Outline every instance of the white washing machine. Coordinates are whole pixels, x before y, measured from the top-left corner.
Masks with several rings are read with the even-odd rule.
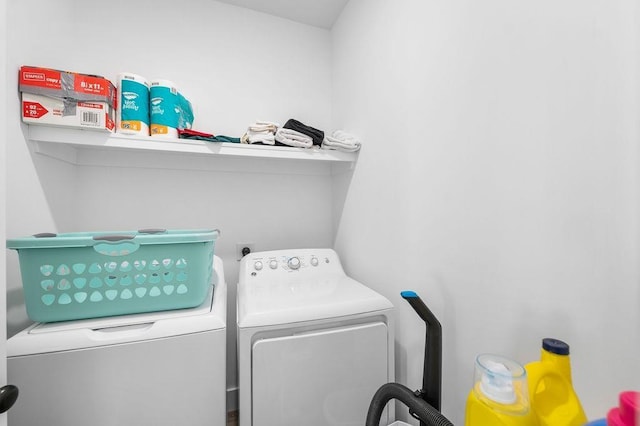
[[[394,379],[394,345],[392,316],[393,306],[386,298],[346,275],[335,252],[329,249],[300,249],[251,253],[242,259],[237,294],[239,413],[239,426],[361,426],[365,421],[370,401],[378,388]],[[390,406],[381,424],[389,424],[394,414]]]
[[[222,261],[214,255],[214,272],[210,295],[200,307],[188,309],[96,319],[32,325],[7,341],[8,380],[19,387],[19,398],[8,414],[9,426],[48,426],[209,426],[226,424],[226,304],[227,292]]]

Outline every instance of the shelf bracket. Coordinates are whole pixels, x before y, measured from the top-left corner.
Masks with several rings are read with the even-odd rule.
[[[33,147],[33,152],[38,154],[57,159],[70,164],[77,165],[77,149],[74,147],[69,145],[49,143],[37,141],[32,141]]]

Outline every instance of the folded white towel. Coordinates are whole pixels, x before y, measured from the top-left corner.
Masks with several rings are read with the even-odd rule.
[[[322,144],[322,148],[327,149],[339,150],[347,152],[353,152],[358,151],[361,147],[361,143],[359,139],[355,136],[341,130],[335,130],[331,136],[325,136]]]
[[[280,126],[278,123],[259,120],[249,125],[246,133],[241,138],[241,143],[261,143],[271,145],[275,145],[275,134]]]
[[[355,145],[353,144],[346,144],[339,142],[331,142],[325,138],[322,143],[321,148],[331,150],[337,150],[347,152],[355,152],[360,150],[361,146],[360,144]]]
[[[241,143],[246,143],[250,144],[255,143],[261,143],[271,145],[275,145],[275,135],[271,133],[258,133],[248,132],[243,135],[241,139]]]
[[[309,140],[313,141],[312,137],[295,130],[286,128],[282,128],[278,130],[277,134],[279,134],[283,137],[307,143]]]
[[[291,129],[281,128],[276,132],[275,140],[283,144],[290,146],[308,148],[312,147],[313,143],[312,138],[304,134]]]

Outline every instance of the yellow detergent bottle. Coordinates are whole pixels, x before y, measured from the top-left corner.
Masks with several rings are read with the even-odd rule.
[[[531,362],[525,366],[528,375],[529,391],[532,408],[538,419],[540,426],[583,426],[587,421],[583,408],[573,387],[572,382],[569,349],[569,345],[562,341],[550,338],[544,338],[542,344],[541,357],[539,361]]]
[[[497,355],[489,354],[481,354],[476,358],[474,380],[474,385],[467,399],[465,415],[465,426],[538,426],[537,418],[530,408],[526,370],[517,362]]]

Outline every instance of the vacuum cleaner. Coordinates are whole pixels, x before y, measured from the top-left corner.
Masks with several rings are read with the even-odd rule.
[[[370,404],[366,420],[366,426],[378,426],[385,407],[390,400],[394,399],[400,401],[409,408],[409,412],[412,416],[420,421],[420,426],[454,426],[451,422],[440,413],[441,396],[442,354],[442,328],[440,323],[418,295],[412,291],[402,291],[401,295],[413,308],[426,325],[425,350],[422,389],[414,391],[399,383],[388,383],[381,386],[374,395]],[[409,425],[403,422],[395,421],[391,426]]]

